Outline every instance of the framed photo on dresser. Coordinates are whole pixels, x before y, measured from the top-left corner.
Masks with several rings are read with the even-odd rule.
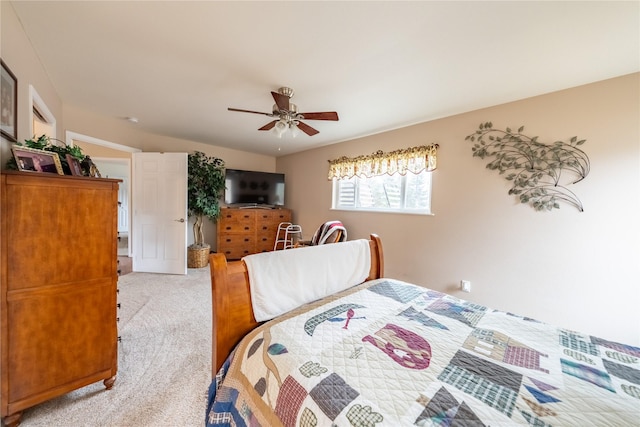
[[[82,168],[81,165],[80,161],[76,158],[69,154],[66,154],[66,159],[72,176],[83,176]]]
[[[34,149],[17,145],[13,145],[12,150],[19,170],[22,171],[42,173],[55,173],[60,175],[64,175],[60,159],[57,153],[43,150]]]

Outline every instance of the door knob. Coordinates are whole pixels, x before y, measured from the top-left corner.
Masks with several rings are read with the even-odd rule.
[[[180,218],[179,220],[174,220],[174,221],[183,223],[185,222],[184,218]]]

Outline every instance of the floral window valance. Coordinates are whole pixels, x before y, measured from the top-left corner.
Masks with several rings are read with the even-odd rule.
[[[362,155],[354,158],[350,158],[345,156],[333,160],[329,160],[330,165],[329,170],[328,179],[347,179],[355,176],[362,177],[369,177],[378,176],[386,174],[391,175],[398,173],[405,176],[408,171],[416,174],[425,171],[432,171],[436,169],[437,160],[436,155],[438,144],[431,144],[429,145],[397,150],[391,152],[385,153],[379,150],[372,154],[368,155]]]

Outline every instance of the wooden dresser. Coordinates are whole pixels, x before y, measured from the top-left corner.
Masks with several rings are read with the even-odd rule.
[[[6,171],[0,175],[1,238],[0,359],[1,414],[6,425],[18,425],[22,410],[102,379],[107,390],[113,386],[117,369],[117,204],[118,180]]]
[[[220,217],[217,222],[217,253],[223,253],[228,260],[239,259],[246,255],[274,250],[273,249],[278,226],[282,222],[291,222],[292,215],[289,209],[230,208],[222,208]]]

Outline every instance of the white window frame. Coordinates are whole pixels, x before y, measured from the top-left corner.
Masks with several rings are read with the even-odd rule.
[[[375,179],[364,177],[354,177],[355,189],[355,196],[356,206],[342,206],[339,204],[340,194],[340,180],[334,177],[332,185],[332,210],[354,211],[365,212],[373,212],[396,213],[406,214],[433,215],[431,207],[432,205],[432,194],[433,178],[432,171],[422,171],[417,175],[427,174],[428,178],[429,204],[428,208],[409,208],[405,207],[406,203],[406,188],[407,182],[406,175],[401,177],[401,187],[400,191],[401,201],[401,208],[379,208],[358,206],[359,193],[360,189],[359,182],[362,180]]]
[[[29,88],[30,96],[29,96],[30,128],[31,136],[37,138],[42,135],[34,135],[35,131],[33,123],[34,121],[34,107],[41,115],[45,121],[44,123],[49,127],[52,134],[47,136],[53,138],[57,138],[56,119],[49,109],[46,104],[33,85],[29,84]]]

